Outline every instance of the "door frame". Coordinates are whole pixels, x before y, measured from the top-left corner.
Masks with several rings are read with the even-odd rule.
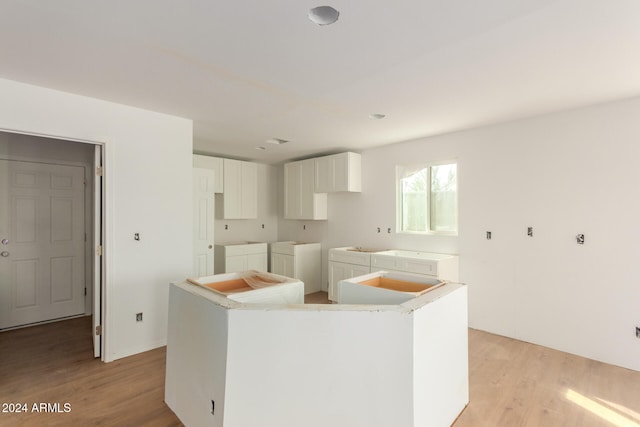
[[[93,145],[101,147],[102,179],[96,180],[95,159],[92,167],[84,173],[94,173],[94,189],[91,190],[92,200],[96,196],[95,184],[99,180],[101,190],[101,209],[96,210],[94,203],[92,227],[87,227],[87,221],[85,221],[85,228],[92,237],[88,244],[93,242],[94,249],[91,253],[95,253],[97,242],[102,242],[102,257],[93,257],[92,280],[92,315],[94,319],[98,315],[98,322],[101,326],[100,337],[99,341],[100,345],[99,353],[94,351],[94,357],[100,357],[101,361],[105,362],[109,361],[108,356],[107,328],[108,313],[106,309],[108,296],[107,287],[107,277],[110,277],[107,261],[107,225],[111,215],[107,215],[107,168],[109,151],[107,141],[81,139],[56,135],[37,133],[0,127],[0,132],[24,135]],[[6,160],[18,160],[39,163],[52,163],[51,161],[45,162],[41,159],[37,159],[20,156],[12,156]],[[61,164],[87,166],[77,162],[61,160],[55,160]],[[95,306],[100,306],[100,312],[96,313]],[[92,330],[92,337],[96,336],[96,330]],[[91,201],[85,200],[85,207]],[[98,268],[101,274],[94,274]],[[86,251],[85,259],[89,260]],[[85,278],[89,276],[85,271]],[[8,157],[0,154],[2,158]]]

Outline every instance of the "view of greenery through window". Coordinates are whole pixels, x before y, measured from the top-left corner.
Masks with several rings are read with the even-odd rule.
[[[455,163],[409,169],[411,168],[399,168],[399,209],[402,211],[397,213],[401,219],[400,231],[409,232],[442,232],[453,233],[457,232],[457,167]]]

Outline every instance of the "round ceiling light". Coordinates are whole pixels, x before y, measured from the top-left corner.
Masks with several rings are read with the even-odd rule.
[[[376,114],[371,114],[370,113],[369,118],[373,120],[378,120],[382,119],[386,117],[386,115],[384,114],[374,113]]]
[[[329,25],[334,23],[338,20],[339,14],[337,10],[330,6],[319,6],[314,8],[310,9],[308,16],[311,21],[318,25]]]

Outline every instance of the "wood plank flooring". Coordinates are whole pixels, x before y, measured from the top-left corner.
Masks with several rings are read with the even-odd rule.
[[[93,357],[90,316],[70,320],[0,333],[0,412],[3,404],[22,403],[28,404],[28,413],[0,413],[0,426],[160,426],[178,426],[183,425],[164,403],[165,347],[106,364]],[[34,403],[59,403],[62,411],[64,403],[71,404],[71,413],[53,413],[31,412]]]
[[[165,347],[106,364],[92,358],[91,323],[90,316],[66,321],[0,333],[0,404],[27,403],[29,412],[14,414],[0,412],[0,426],[181,426],[180,422],[163,402],[164,390]],[[640,427],[640,373],[590,360],[534,345],[469,329],[470,403],[455,423],[455,427],[502,426],[577,426],[627,426]],[[31,412],[33,403],[48,403],[71,404],[71,413],[45,413]],[[321,303],[324,296],[316,295],[309,300]],[[327,427],[351,427],[335,425]]]

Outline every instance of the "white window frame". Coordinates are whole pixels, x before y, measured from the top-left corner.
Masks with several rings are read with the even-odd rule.
[[[435,162],[428,162],[410,165],[396,165],[396,233],[400,234],[421,235],[458,236],[459,226],[459,178],[458,163],[457,159],[452,159]],[[457,184],[456,193],[456,216],[455,221],[456,225],[455,230],[431,230],[431,168],[435,166],[447,165],[449,164],[456,164],[456,180]],[[426,223],[427,231],[409,231],[403,230],[403,204],[402,179],[406,170],[417,170],[428,168],[427,175],[427,187],[426,191],[427,195]]]

